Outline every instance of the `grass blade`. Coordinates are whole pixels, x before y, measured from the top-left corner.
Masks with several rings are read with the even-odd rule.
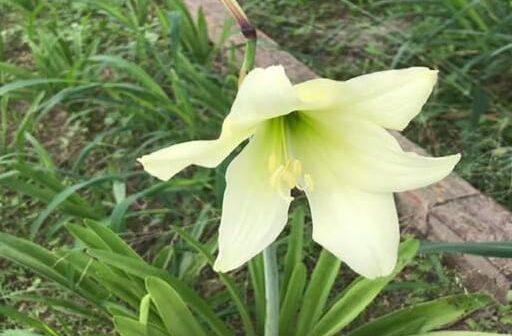
[[[116,175],[112,176],[102,176],[91,179],[87,181],[82,182],[66,188],[56,195],[48,205],[39,215],[36,219],[31,225],[30,231],[31,233],[31,238],[33,239],[42,225],[46,219],[58,206],[64,202],[72,195],[77,191],[85,187],[97,184],[103,183],[106,181],[111,181],[120,178]],[[100,219],[101,214],[96,213],[92,219]]]
[[[298,312],[298,308],[300,307],[300,303],[303,297],[305,285],[306,285],[307,269],[303,263],[297,263],[292,273],[288,283],[288,287],[286,289],[286,294],[282,303],[280,314],[280,335],[292,335],[295,322],[295,318]]]
[[[297,328],[296,335],[309,335],[322,313],[333,285],[340,269],[341,261],[336,257],[326,250],[322,250],[314,269],[305,293],[299,315]]]
[[[292,214],[291,232],[288,238],[287,250],[284,261],[284,269],[282,277],[283,281],[281,291],[281,300],[283,300],[286,294],[286,290],[292,273],[295,269],[296,265],[302,262],[303,254],[304,225],[305,217],[305,212],[303,207],[297,207]]]
[[[159,84],[143,69],[139,66],[124,59],[116,56],[98,55],[90,58],[90,61],[101,63],[105,65],[124,70],[126,71],[136,79],[140,82],[140,84],[150,92],[167,100],[168,96]]]
[[[234,280],[228,275],[224,273],[217,273],[223,282],[231,296],[232,299],[238,310],[243,323],[246,335],[256,335],[252,321],[241,296]],[[207,251],[206,251],[202,245],[183,229],[177,227],[173,227],[173,230],[177,232],[180,236],[182,238],[201,254],[206,257],[210,265],[213,265],[214,259],[212,255]]]
[[[261,253],[248,262],[248,267],[252,285],[253,291],[257,329],[260,334],[262,334],[264,329],[265,313],[265,302],[266,304],[265,295],[264,270],[263,259]]]
[[[497,242],[456,242],[452,243],[438,242],[432,242],[422,241],[419,249],[419,253],[461,253],[477,255],[489,257],[512,258],[512,242],[507,241]]]
[[[217,316],[208,304],[193,290],[184,284],[178,279],[174,277],[166,271],[152,266],[142,261],[138,261],[133,258],[117,254],[99,250],[88,250],[89,254],[94,257],[125,272],[144,279],[148,276],[157,277],[164,280],[170,284],[195,312],[203,317],[208,323],[214,332],[220,336],[229,336],[233,334]]]
[[[419,304],[396,311],[372,321],[353,331],[349,336],[371,336],[375,335],[384,336],[405,336],[417,333],[422,333],[437,329],[455,322],[477,310],[491,304],[494,301],[486,295],[480,294],[472,295],[455,295]]]
[[[394,272],[389,276],[372,280],[361,278],[356,280],[343,292],[341,296],[323,316],[313,329],[312,335],[317,336],[322,336],[333,335],[341,330],[358,316],[375,298],[382,290],[414,257],[418,251],[419,242],[415,240],[407,240],[400,245],[400,254],[398,262]]]
[[[438,332],[431,332],[422,334],[412,335],[410,336],[504,336],[504,334],[490,333],[483,332],[463,331],[442,331]]]
[[[111,230],[104,224],[96,221],[85,219],[84,224],[98,236],[102,239],[104,243],[108,246],[110,250],[118,254],[133,258],[140,261],[144,261],[127,243]]]
[[[172,336],[187,336],[191,335],[206,336],[206,334],[195,317],[192,314],[188,308],[186,303],[175,290],[167,282],[155,277],[148,277],[145,281],[147,290],[158,311],[167,330]]]
[[[178,191],[186,187],[191,187],[202,182],[203,181],[197,180],[191,181],[183,179],[176,179],[176,178],[170,181],[159,182],[146,189],[132,195],[131,195],[115,206],[108,221],[111,229],[115,232],[122,232],[124,229],[124,217],[130,206],[141,197],[151,196],[156,194],[160,194],[167,190],[172,191]]]
[[[33,318],[25,314],[19,312],[11,307],[5,306],[0,305],[0,315],[3,315],[21,323],[36,329],[44,332],[48,335],[53,336],[60,336],[55,330],[45,323],[39,320]]]

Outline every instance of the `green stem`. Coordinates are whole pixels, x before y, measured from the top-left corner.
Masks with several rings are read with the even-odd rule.
[[[266,304],[265,325],[264,336],[279,336],[279,285],[277,261],[275,245],[273,243],[263,251],[264,267],[265,293]]]
[[[245,55],[244,56],[243,62],[240,69],[239,78],[239,86],[240,86],[247,73],[254,67],[256,51],[256,47],[257,41],[256,39],[249,39],[246,43]]]
[[[254,66],[255,60],[257,37],[257,32],[255,28],[251,23],[242,8],[238,3],[237,0],[220,0],[225,6],[236,21],[240,28],[241,32],[246,39],[245,53],[244,58],[242,65],[240,69],[238,85],[240,86],[246,75]]]

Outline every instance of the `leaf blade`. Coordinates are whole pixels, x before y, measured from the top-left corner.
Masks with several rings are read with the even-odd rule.
[[[147,290],[158,311],[167,330],[172,336],[187,336],[191,335],[206,336],[205,332],[200,325],[197,319],[192,315],[185,302],[177,292],[167,282],[155,277],[147,277],[145,281]]]

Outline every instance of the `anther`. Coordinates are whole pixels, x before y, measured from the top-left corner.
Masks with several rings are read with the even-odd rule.
[[[298,160],[293,158],[288,160],[283,164],[278,165],[277,157],[274,155],[270,155],[268,162],[268,168],[270,173],[270,183],[271,187],[277,190],[281,193],[285,190],[289,191],[291,189],[295,187],[301,190],[313,191],[314,185],[311,175],[307,174],[303,174],[303,170],[301,162]]]

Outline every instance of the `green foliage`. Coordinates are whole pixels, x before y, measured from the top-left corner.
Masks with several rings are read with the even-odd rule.
[[[476,332],[460,331],[447,331],[445,332],[436,332],[413,335],[414,336],[496,336],[499,334],[493,333]]]
[[[233,334],[229,326],[217,316],[211,304],[181,280],[167,271],[147,263],[128,245],[102,223],[89,220],[82,226],[72,224],[67,226],[68,230],[87,250],[63,249],[51,252],[36,244],[4,233],[0,234],[0,256],[24,266],[53,281],[74,294],[82,297],[88,304],[89,310],[77,307],[72,304],[49,299],[48,305],[65,306],[92,318],[98,316],[97,322],[107,323],[105,317],[111,315],[114,319],[114,325],[121,335],[185,335],[193,329],[195,335],[209,334],[226,335]],[[388,277],[372,280],[358,278],[341,293],[333,298],[332,285],[337,276],[339,263],[333,256],[323,251],[307,282],[306,277],[307,271],[302,262],[297,262],[284,297],[281,313],[283,320],[282,330],[294,330],[292,334],[317,335],[334,335],[343,329],[363,311],[385,287],[414,257],[419,244],[411,239],[401,245],[399,262],[394,274]],[[353,335],[372,335],[377,330],[394,335],[406,335],[433,330],[456,321],[477,309],[488,305],[492,302],[486,295],[458,295],[419,304],[391,313],[360,327],[354,331]],[[255,334],[245,300],[238,291],[235,280],[225,274],[219,274],[231,299],[223,303],[237,308],[247,334]],[[54,336],[60,335],[44,323],[6,307],[1,313]],[[205,247],[188,232],[179,228],[175,228],[179,235],[210,263],[214,260]],[[288,240],[288,246],[295,247],[299,238],[295,228]],[[295,318],[307,321],[295,325],[291,323]],[[300,220],[296,220],[294,226],[301,228]],[[304,220],[300,210],[297,218]]]
[[[152,300],[157,308],[159,314],[167,331],[170,335],[185,336],[191,334],[201,336],[206,334],[199,323],[188,309],[186,304],[175,290],[165,282],[157,278],[148,277],[145,281],[147,290]]]
[[[488,296],[479,294],[469,295],[464,295],[450,296],[409,307],[391,313],[366,324],[352,332],[350,336],[361,336],[378,334],[384,336],[390,336],[407,335],[424,332],[436,329],[453,322],[465,315],[470,314],[475,310],[492,303],[492,301]]]
[[[451,253],[462,253],[491,257],[512,258],[512,242],[505,241],[489,242],[468,242],[456,243],[434,242],[429,242],[425,241],[421,243],[420,252],[425,253],[438,253],[442,252]]]
[[[45,2],[8,2],[13,15],[22,14],[25,22],[19,33],[25,37],[26,44],[20,46],[28,51],[30,58],[26,63],[5,56],[0,63],[0,110],[1,114],[0,153],[7,154],[0,159],[0,184],[26,198],[45,208],[35,220],[27,224],[33,238],[42,230],[51,236],[72,218],[103,219],[109,215],[112,228],[121,231],[125,229],[125,220],[134,204],[144,197],[165,195],[205,179],[192,179],[187,182],[149,186],[149,178],[145,175],[142,181],[132,170],[138,169],[134,158],[153,149],[191,135],[201,137],[213,137],[229,106],[235,83],[211,71],[211,61],[218,52],[211,43],[202,13],[195,22],[182,2],[177,0],[160,3],[142,0],[121,2],[83,0],[71,3],[65,1]],[[138,185],[137,192],[113,206],[112,186],[131,177]],[[96,139],[75,152],[60,154],[59,149],[47,147],[49,143],[67,142],[67,147],[81,146],[79,132],[97,133]],[[196,128],[198,116],[210,119],[211,127]],[[2,35],[3,47],[14,44],[15,36]],[[170,13],[179,17],[179,29],[172,28],[174,23],[169,21]],[[57,127],[50,121],[60,113],[65,117]],[[14,49],[4,48],[2,54],[12,53]],[[50,124],[45,132],[41,132],[41,125]],[[55,12],[64,15],[56,21]],[[136,36],[134,45],[128,42]]]
[[[324,249],[320,255],[314,269],[309,282],[303,295],[301,308],[298,317],[298,324],[296,332],[297,335],[304,335],[309,334],[320,317],[339,271],[341,261],[333,255]]]
[[[24,266],[57,283],[71,292],[84,298],[103,314],[122,311],[131,316],[139,307],[140,301],[145,297],[144,280],[147,276],[157,277],[170,284],[174,289],[211,327],[216,334],[225,335],[231,334],[206,302],[180,280],[164,270],[155,267],[145,262],[126,244],[103,224],[87,220],[85,227],[74,225],[68,227],[71,233],[85,245],[89,250],[85,251],[63,249],[55,252],[51,252],[29,241],[2,233],[0,235],[0,256]],[[129,309],[119,310],[118,300],[125,303]],[[91,310],[92,317],[96,314],[95,310]]]
[[[231,297],[239,312],[243,322],[246,335],[256,335],[253,325],[248,312],[243,301],[242,297],[240,295],[235,282],[228,274],[219,273],[219,276],[225,285]],[[214,259],[212,255],[195,239],[191,236],[185,231],[175,227],[174,230],[189,244],[198,251],[200,255],[204,256],[210,265],[213,265]]]
[[[372,280],[361,278],[356,280],[349,285],[314,327],[312,333],[314,335],[331,335],[343,328],[356,318],[375,298],[394,277],[410,262],[417,252],[418,246],[417,241],[411,240],[401,244],[400,251],[400,257],[398,261],[397,266],[393,274],[389,276]]]
[[[8,328],[1,335],[108,335],[115,329],[120,335],[212,335],[261,335],[265,319],[265,288],[262,256],[250,260],[248,273],[213,274],[210,270],[217,247],[216,227],[223,188],[223,165],[213,172],[189,168],[181,177],[158,183],[142,172],[134,160],[142,154],[185,139],[214,138],[235,94],[236,80],[230,61],[210,39],[203,12],[189,13],[182,0],[70,1],[0,0],[0,189],[0,211],[3,229],[0,233],[0,263],[7,263],[6,288],[0,288],[7,304],[18,307],[0,306],[0,314],[9,320]],[[362,325],[362,313],[372,308],[379,293],[405,287],[402,281],[388,285],[412,259],[418,246],[414,240],[402,244],[399,266],[392,276],[374,280],[355,278],[343,292],[339,287],[354,276],[346,269],[340,274],[340,261],[325,251],[310,251],[306,210],[300,205],[294,208],[290,231],[278,244],[282,264],[280,305],[281,335],[331,335],[343,331],[356,333],[386,328],[399,322],[408,333],[423,333],[448,325],[490,302],[485,296],[460,295],[412,305]],[[448,5],[459,23],[487,33],[495,28],[482,7],[466,11],[467,5],[460,1]],[[472,121],[476,126],[494,103],[488,89],[474,84],[475,98]],[[44,286],[17,291],[26,284],[11,274],[15,264],[25,268],[32,278],[42,277]],[[408,49],[396,57],[396,65],[407,63]],[[494,49],[495,55],[508,55],[509,48]],[[466,83],[457,78],[451,80],[455,89]],[[29,329],[13,329],[11,322]],[[227,25],[221,40],[230,35]],[[437,308],[443,316],[431,314]]]
[[[46,333],[51,336],[59,336],[59,334],[49,326],[41,321],[30,317],[15,310],[9,307],[4,306],[0,306],[0,315],[3,315],[12,319],[20,322],[35,329]]]

